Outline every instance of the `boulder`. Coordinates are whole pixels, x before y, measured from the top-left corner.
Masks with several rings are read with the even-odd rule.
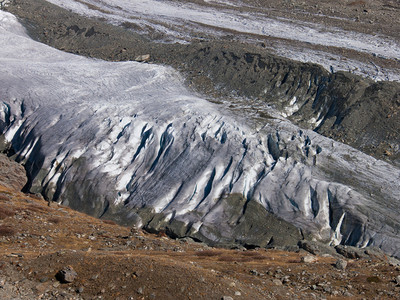
[[[347,265],[347,261],[343,259],[338,259],[335,263],[335,267],[339,270],[344,271],[346,269]]]
[[[309,255],[307,255],[301,258],[301,260],[302,262],[307,263],[312,263],[318,260],[319,259],[315,256]]]
[[[366,257],[366,255],[364,252],[364,250],[356,247],[350,246],[339,245],[335,247],[335,248],[337,252],[338,253],[343,256],[350,259],[357,259]]]
[[[308,252],[315,255],[319,255],[328,254],[334,256],[338,255],[337,254],[334,248],[321,242],[316,241],[302,240],[298,243],[299,248],[303,249]]]
[[[58,271],[58,272],[56,275],[57,280],[58,280],[62,283],[71,283],[76,279],[77,275],[76,271],[70,266],[68,266]]]

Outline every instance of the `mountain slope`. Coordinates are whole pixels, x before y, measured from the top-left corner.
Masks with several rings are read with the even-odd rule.
[[[93,218],[64,206],[53,203],[49,206],[43,199],[16,191],[0,183],[0,299],[92,299],[96,298],[117,299],[152,299],[156,298],[171,299],[220,299],[228,296],[237,299],[286,299],[336,296],[342,298],[366,297],[371,298],[378,294],[386,299],[396,299],[400,289],[400,270],[397,262],[389,262],[385,255],[373,249],[365,250],[370,254],[360,259],[339,259],[348,264],[341,270],[335,267],[337,257],[322,255],[312,255],[302,250],[295,252],[259,249],[251,250],[239,249],[233,250],[212,248],[189,239],[173,240],[162,234],[157,235],[149,234],[138,229],[118,226],[112,221]],[[77,276],[68,283],[62,283],[56,274],[67,267],[75,271]],[[0,182],[4,182],[1,174]]]
[[[1,129],[15,152],[15,159],[24,162],[30,176],[28,186],[30,191],[43,193],[49,200],[59,202],[97,217],[112,217],[122,223],[146,227],[150,230],[165,230],[176,236],[189,236],[212,244],[231,245],[238,243],[254,246],[273,246],[295,243],[306,234],[327,242],[362,246],[375,245],[392,255],[399,256],[399,222],[397,217],[400,195],[398,184],[400,177],[399,169],[311,131],[298,128],[269,108],[270,119],[262,123],[253,122],[247,115],[239,116],[224,106],[213,104],[194,95],[185,88],[178,73],[171,68],[133,62],[105,62],[67,54],[31,40],[11,14],[1,12],[1,43],[6,46],[0,50],[2,69],[0,74],[2,106]],[[276,225],[276,216],[291,234],[281,241],[279,227],[271,228],[264,226],[270,221]]]

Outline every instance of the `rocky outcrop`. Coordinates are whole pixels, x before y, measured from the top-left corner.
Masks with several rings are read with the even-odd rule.
[[[301,231],[291,224],[267,211],[261,204],[256,201],[249,201],[240,194],[231,194],[222,197],[203,219],[201,227],[197,231],[192,224],[188,224],[174,220],[168,221],[163,214],[154,216],[145,226],[146,230],[154,232],[164,231],[171,236],[176,238],[191,237],[196,240],[203,241],[210,245],[218,246],[233,247],[238,244],[250,249],[260,247],[270,247],[294,245],[302,238]]]
[[[17,163],[9,158],[5,154],[0,154],[0,185],[1,185],[14,190],[21,191],[27,182],[27,178],[25,170],[22,165]]]

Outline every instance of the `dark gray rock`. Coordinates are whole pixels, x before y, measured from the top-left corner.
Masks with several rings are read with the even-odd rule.
[[[298,243],[299,248],[303,249],[308,252],[315,255],[319,255],[328,254],[333,256],[337,256],[337,254],[334,248],[321,242],[316,241],[302,240]]]
[[[270,247],[295,247],[298,242],[302,237],[300,230],[289,223],[269,212],[259,203],[255,201],[249,201],[240,194],[222,195],[217,205],[215,205],[209,214],[213,218],[204,217],[203,224],[199,231],[193,229],[183,222],[174,219],[166,221],[165,215],[161,213],[152,215],[150,222],[144,227],[147,231],[156,233],[164,230],[171,238],[179,238],[190,237],[197,241],[200,241],[212,246],[218,246],[230,248],[239,244],[248,249]],[[225,215],[230,216],[227,220]],[[197,213],[193,210],[192,214]],[[226,220],[221,223],[220,220]]]
[[[60,281],[62,283],[72,283],[76,278],[78,274],[75,271],[72,267],[73,266],[67,266],[60,270],[56,275],[56,279]]]
[[[376,247],[367,247],[364,249],[364,253],[372,258],[374,258],[378,259],[383,260],[387,259],[387,256],[380,248]]]
[[[343,259],[338,259],[335,263],[335,267],[340,270],[344,271],[346,269],[347,265],[347,261]]]
[[[347,246],[339,245],[335,247],[335,248],[337,252],[338,253],[343,256],[350,259],[355,259],[364,258],[367,256],[364,252],[364,250],[356,247],[351,246]]]
[[[250,274],[257,276],[259,275],[259,272],[256,270],[252,270],[251,269]]]
[[[48,278],[46,277],[42,277],[39,281],[42,283],[46,282],[47,280],[48,282]]]

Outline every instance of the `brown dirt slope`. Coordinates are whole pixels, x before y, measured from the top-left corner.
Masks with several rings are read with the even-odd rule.
[[[188,239],[172,240],[161,234],[153,235],[134,228],[121,227],[110,221],[99,220],[56,204],[49,205],[41,198],[16,191],[0,184],[0,299],[7,299],[222,299],[227,296],[236,299],[348,299],[399,299],[400,285],[400,267],[388,262],[384,256],[369,255],[368,259],[345,259],[348,268],[340,270],[335,265],[337,258],[327,255],[315,256],[302,250],[294,252],[260,249],[248,250],[242,249],[232,250],[211,248]],[[56,278],[57,272],[67,266],[73,267],[78,276],[70,283],[60,283]]]

